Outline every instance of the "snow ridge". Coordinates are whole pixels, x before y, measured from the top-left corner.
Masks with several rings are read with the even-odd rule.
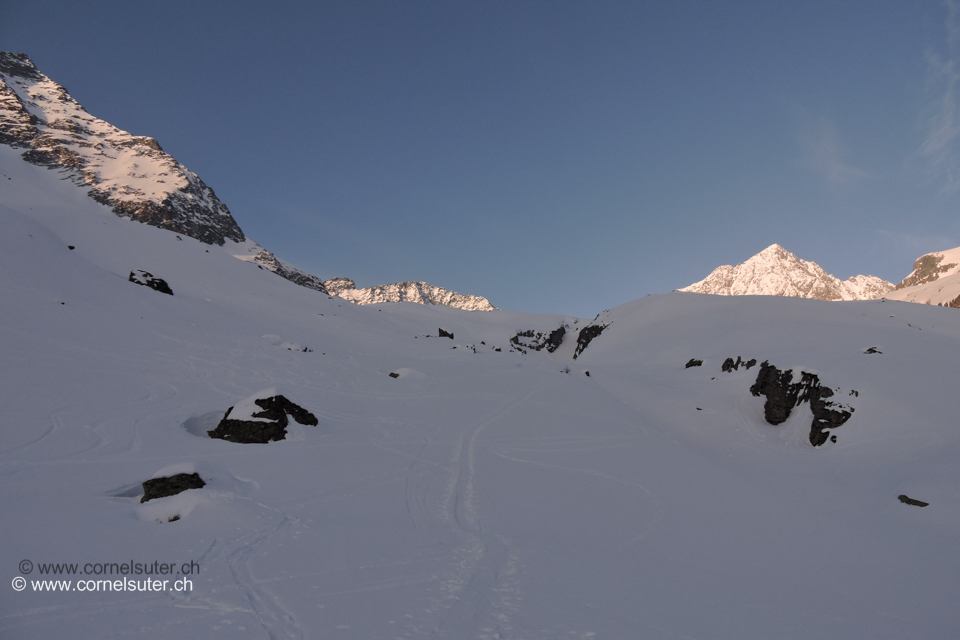
[[[843,281],[827,273],[816,263],[802,260],[776,243],[737,266],[724,265],[717,268],[703,280],[678,290],[680,291],[724,295],[767,295],[818,299],[823,300],[859,300],[880,298],[893,289],[893,284],[874,276],[857,275]]]
[[[41,73],[26,55],[0,52],[0,142],[16,149],[25,149],[21,158],[34,164],[58,170],[76,185],[89,188],[88,196],[109,207],[118,215],[195,238],[207,244],[223,245],[226,239],[241,243],[245,236],[226,207],[200,178],[165,152],[153,138],[133,135],[90,115],[64,88]]]
[[[328,292],[360,305],[365,305],[386,302],[415,302],[421,304],[442,305],[470,311],[493,311],[497,309],[484,297],[458,293],[420,281],[409,281],[382,285],[361,289],[356,289],[354,281],[346,278],[335,278],[322,283]]]

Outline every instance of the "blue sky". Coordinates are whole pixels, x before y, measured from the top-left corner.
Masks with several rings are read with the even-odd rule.
[[[722,264],[739,263],[775,242],[843,279],[861,272],[899,281],[921,253],[960,246],[960,4],[918,0],[561,2],[97,2],[0,0],[0,49],[25,52],[93,114],[135,134],[155,136],[163,148],[200,175],[230,208],[246,234],[289,262],[323,277],[350,276],[359,286],[418,279],[464,293],[484,295],[501,308],[588,316],[636,298],[688,285]]]

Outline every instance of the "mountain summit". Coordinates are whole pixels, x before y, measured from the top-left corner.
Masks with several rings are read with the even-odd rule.
[[[874,276],[855,276],[843,281],[827,273],[816,263],[803,260],[777,244],[773,244],[744,262],[734,266],[723,264],[702,280],[678,291],[725,295],[765,295],[808,298],[824,300],[858,300],[879,298],[894,288],[893,284]]]
[[[91,115],[60,85],[41,73],[25,54],[0,52],[0,143],[25,151],[20,155],[27,162],[57,170],[76,185],[87,188],[90,197],[112,209],[115,214],[192,237],[208,244],[222,245],[228,240],[243,242],[246,238],[228,209],[199,177],[164,151],[154,138],[135,136]]]

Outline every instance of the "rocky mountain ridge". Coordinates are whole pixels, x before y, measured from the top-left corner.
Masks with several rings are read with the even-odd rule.
[[[0,143],[25,151],[20,155],[25,161],[59,171],[76,185],[86,188],[90,197],[112,209],[115,214],[192,237],[208,244],[223,245],[226,241],[243,242],[245,236],[226,207],[200,178],[164,151],[155,139],[143,136],[135,136],[89,114],[64,88],[41,73],[26,55],[0,52]]]
[[[108,207],[117,215],[223,247],[235,257],[254,263],[300,286],[327,293],[323,280],[284,261],[246,237],[227,207],[197,175],[164,151],[153,137],[133,135],[89,114],[63,87],[41,73],[25,53],[0,52],[0,143],[19,150],[24,161],[60,172],[64,178],[81,188],[94,200]],[[486,298],[456,293],[422,282],[404,282],[357,290],[352,286],[338,289],[335,294],[359,304],[406,301],[449,306],[467,310],[495,310]]]
[[[421,304],[443,305],[471,311],[492,311],[497,309],[484,297],[458,293],[420,281],[409,281],[382,285],[360,289],[356,288],[354,281],[346,278],[335,278],[322,283],[327,291],[331,294],[361,305],[373,304],[385,302],[415,302]]]
[[[894,288],[893,284],[874,276],[855,276],[843,281],[827,273],[816,263],[803,260],[777,244],[773,244],[743,263],[718,267],[704,279],[679,290],[686,292],[706,293],[716,295],[766,295],[833,300],[857,300],[874,299],[882,297]]]
[[[956,308],[960,308],[960,247],[949,250],[925,254],[915,261],[913,271],[897,285],[895,290],[886,296],[892,299]]]

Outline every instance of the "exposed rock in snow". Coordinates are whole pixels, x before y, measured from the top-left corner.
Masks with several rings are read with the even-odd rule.
[[[189,236],[208,244],[224,245],[225,240],[244,241],[244,235],[227,208],[197,175],[168,155],[153,138],[132,135],[92,116],[59,85],[38,71],[27,55],[0,52],[0,143],[23,150],[22,158],[29,162],[57,170],[78,186],[87,187],[89,196],[112,209],[116,214]]]
[[[770,295],[819,299],[824,300],[858,300],[879,298],[894,288],[893,284],[876,277],[858,275],[843,281],[827,273],[816,263],[802,260],[779,245],[774,244],[737,266],[724,265],[717,268],[703,280],[681,289],[679,291],[725,295]]]
[[[697,367],[702,366],[703,362],[702,360],[696,359],[691,358],[685,365],[685,368]]]
[[[926,254],[915,261],[913,271],[896,286],[896,290],[886,296],[891,299],[956,308],[960,308],[960,247],[948,250]]]
[[[527,330],[519,332],[514,336],[510,338],[510,342],[519,350],[525,353],[527,349],[537,351],[545,349],[552,354],[562,343],[566,330],[565,326],[561,326],[551,331],[543,331]]]
[[[156,478],[143,482],[143,486],[144,494],[140,501],[142,503],[154,499],[175,495],[180,493],[186,490],[203,488],[206,483],[197,473],[182,473],[171,476]]]
[[[162,293],[173,295],[172,290],[164,279],[157,278],[148,272],[141,270],[134,270],[130,272],[128,279],[131,282],[148,287]]]
[[[288,414],[298,423],[315,427],[319,422],[314,415],[280,395],[276,394],[276,389],[266,389],[229,408],[216,428],[208,432],[209,437],[241,443],[263,443],[282,440],[286,437],[286,428],[288,424]]]
[[[599,325],[590,325],[585,327],[578,333],[577,344],[573,357],[575,359],[585,350],[592,340],[601,334],[604,329],[609,325],[606,324]]]
[[[812,446],[821,446],[832,436],[826,429],[834,429],[844,424],[851,416],[854,410],[852,407],[839,406],[826,400],[834,395],[833,390],[820,384],[819,378],[816,374],[801,372],[801,381],[796,383],[792,382],[792,370],[781,371],[766,361],[761,364],[755,384],[749,390],[755,396],[766,396],[764,411],[766,421],[773,425],[778,425],[786,421],[792,409],[804,402],[809,402],[813,417],[809,439]]]
[[[346,278],[334,278],[323,283],[328,292],[360,305],[374,304],[385,302],[415,302],[421,304],[443,305],[470,311],[492,311],[497,309],[484,297],[456,293],[427,283],[410,281],[383,285],[356,290],[354,281]]]
[[[298,285],[318,291],[322,293],[329,293],[321,279],[277,258],[274,254],[264,249],[263,249],[253,257],[253,262]]]
[[[748,361],[744,360],[743,361],[739,355],[734,362],[733,358],[728,357],[723,363],[721,367],[721,371],[724,372],[737,371],[742,364],[745,369],[749,369],[757,363],[756,359],[751,359]]]
[[[898,498],[901,502],[910,505],[914,506],[923,507],[929,506],[929,503],[913,499],[905,495],[901,494]]]

